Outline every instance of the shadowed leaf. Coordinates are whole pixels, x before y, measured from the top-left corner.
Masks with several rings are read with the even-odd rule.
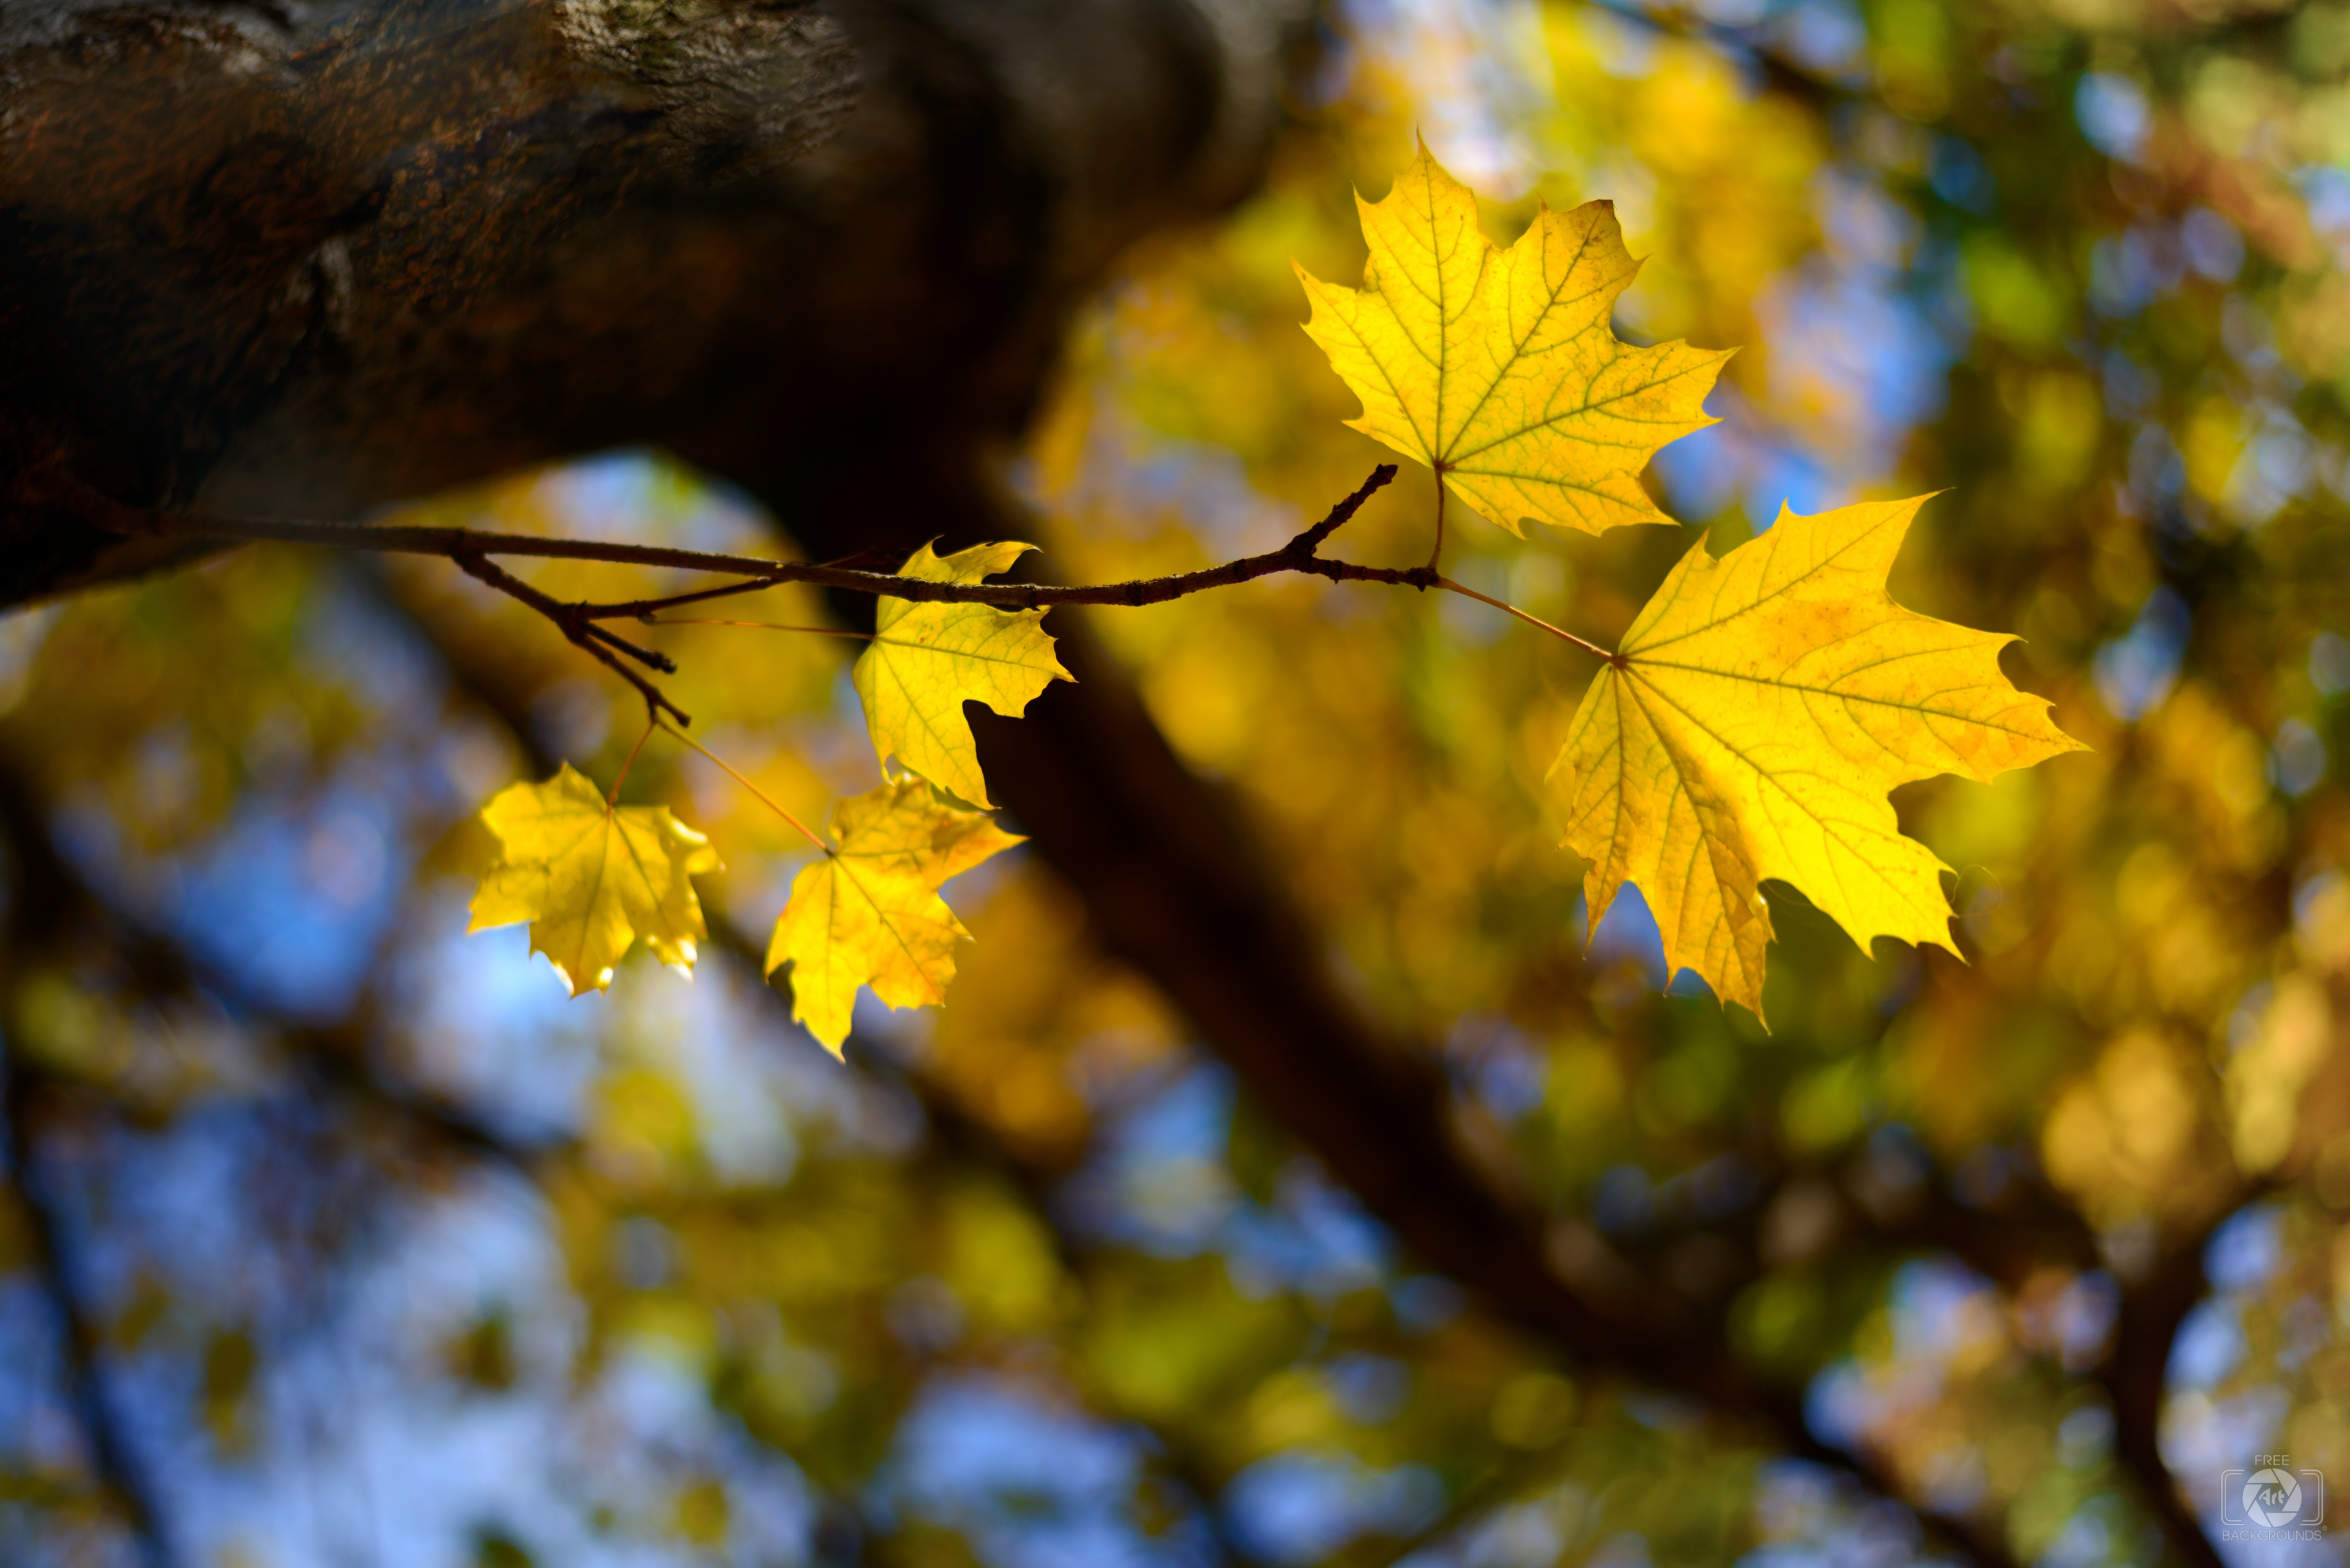
[[[1055,656],[1053,640],[1042,628],[1043,611],[1007,611],[983,605],[913,602],[883,597],[878,603],[875,639],[854,667],[853,678],[877,752],[972,805],[990,806],[963,702],[976,700],[1006,717],[1018,717],[1053,679],[1072,680]],[[900,575],[930,581],[976,583],[1003,570],[1033,546],[1014,541],[979,545],[940,558],[927,544],[905,563]]]

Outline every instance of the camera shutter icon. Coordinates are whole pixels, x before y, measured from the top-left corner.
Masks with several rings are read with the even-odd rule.
[[[2324,1523],[2328,1492],[2323,1473],[2314,1469],[2288,1470],[2279,1465],[2249,1471],[2235,1469],[2222,1472],[2222,1518],[2224,1523],[2270,1529],[2318,1527]]]

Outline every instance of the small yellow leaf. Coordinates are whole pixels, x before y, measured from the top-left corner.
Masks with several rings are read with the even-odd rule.
[[[594,785],[567,764],[546,783],[510,784],[484,808],[479,820],[497,840],[501,856],[486,871],[472,905],[472,931],[528,919],[532,950],[546,954],[574,996],[588,988],[607,989],[614,967],[638,937],[664,962],[690,970],[707,930],[689,876],[721,868],[706,839],[677,821],[666,807],[610,807]]]
[[[1055,658],[1052,638],[1042,629],[1043,611],[1007,611],[975,604],[920,603],[883,597],[877,606],[876,637],[854,667],[853,675],[878,754],[886,762],[893,754],[900,765],[973,805],[990,806],[963,702],[976,700],[1006,717],[1017,717],[1053,679],[1073,680]],[[1005,569],[1033,545],[1005,542],[980,545],[940,558],[927,544],[905,563],[899,575],[931,581],[977,583]]]
[[[1721,996],[1760,1012],[1765,948],[1773,934],[1759,884],[1775,877],[1798,888],[1865,948],[1877,935],[1951,948],[1939,860],[1923,845],[1902,836],[1886,792],[1902,783],[1951,772],[1981,781],[2081,747],[2050,722],[2044,700],[2017,691],[1998,670],[1999,650],[2013,639],[1937,620],[1898,606],[1883,584],[1923,497],[1797,516],[1784,511],[1771,530],[1715,561],[1700,540],[1668,577],[1586,694],[1551,776],[1567,825],[1565,845],[1590,861],[1586,902],[1595,929],[1625,882],[1640,887],[1662,931],[1669,971],[1694,968]]]
[[[1565,213],[1546,210],[1506,253],[1481,233],[1474,196],[1422,150],[1385,200],[1357,202],[1370,254],[1359,291],[1325,283],[1296,268],[1314,310],[1305,328],[1365,408],[1351,426],[1432,467],[1455,493],[1513,534],[1523,517],[1596,534],[1614,525],[1671,522],[1653,505],[1637,478],[1651,455],[1669,441],[1713,423],[1701,406],[1730,351],[1700,350],[1678,341],[1644,348],[1618,341],[1610,326],[1611,310],[1639,268],[1625,249],[1610,202],[1591,202]]]
[[[891,1008],[938,1004],[954,973],[953,944],[969,934],[937,893],[943,881],[1023,840],[1000,830],[987,815],[959,809],[922,779],[901,777],[837,806],[832,826],[839,846],[798,873],[764,961],[768,974],[790,962],[795,1017],[837,1053],[848,1033],[857,990],[863,984]]]

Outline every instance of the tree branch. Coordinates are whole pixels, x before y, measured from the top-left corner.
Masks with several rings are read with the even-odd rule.
[[[1495,607],[1611,663],[1622,664],[1618,655],[1504,602],[1441,576],[1432,563],[1415,568],[1383,568],[1321,557],[1318,547],[1397,475],[1396,464],[1382,464],[1322,519],[1279,549],[1187,573],[1092,586],[947,582],[833,566],[601,541],[521,535],[463,528],[217,518],[136,512],[73,487],[86,515],[102,526],[164,535],[282,542],[373,552],[442,556],[465,572],[546,617],[569,640],[631,683],[654,714],[664,710],[689,725],[691,720],[650,682],[620,662],[616,653],[668,674],[677,670],[668,656],[622,639],[598,622],[629,617],[655,625],[663,611],[795,583],[917,602],[970,603],[1021,611],[1067,606],[1145,607],[1284,573],[1453,592]],[[609,603],[561,603],[488,561],[492,555],[576,560],[743,575],[743,581],[679,594]]]
[[[1622,0],[1584,0],[1596,11],[1652,33],[1702,44],[1741,64],[1754,67],[1772,88],[1824,113],[1854,98],[1877,96],[1798,63],[1755,36],[1756,29],[1711,21],[1681,8],[1651,9]]]
[[[2174,1550],[2194,1568],[2226,1568],[2226,1563],[2184,1497],[2160,1451],[2160,1416],[2171,1349],[2184,1318],[2207,1291],[2203,1251],[2218,1224],[2242,1205],[2239,1201],[2218,1205],[2207,1222],[2172,1241],[2145,1277],[2124,1288],[2113,1334],[2113,1344],[2099,1376],[2115,1417],[2115,1454],[2137,1480],[2144,1504],[2160,1521]]]
[[[664,710],[688,726],[692,719],[666,697],[656,686],[621,662],[613,650],[616,647],[654,667],[674,670],[675,665],[665,657],[630,644],[597,627],[580,613],[580,607],[564,605],[493,564],[477,551],[453,553],[450,558],[469,575],[533,608],[554,623],[571,642],[610,669],[636,689],[646,703],[649,716],[656,720]]]
[[[273,1033],[315,1068],[318,1079],[345,1096],[389,1114],[439,1143],[474,1157],[519,1168],[543,1149],[520,1144],[469,1110],[377,1071],[367,1059],[365,1006],[339,1025],[317,1026],[286,1020],[224,975],[201,969],[179,944],[145,927],[109,903],[50,843],[40,810],[25,778],[0,756],[0,844],[16,884],[15,904],[26,919],[9,933],[0,983],[9,979],[8,968],[70,933],[96,929],[133,982],[148,996],[205,996]],[[45,1075],[19,1063],[23,1075]]]
[[[577,643],[588,635],[603,638],[660,669],[666,661],[584,624],[605,619],[650,617],[667,609],[796,582],[841,592],[885,596],[915,602],[973,603],[1008,609],[1034,609],[1069,605],[1143,607],[1286,572],[1426,589],[1445,586],[1431,568],[1379,568],[1322,558],[1317,547],[1397,474],[1396,465],[1384,463],[1321,521],[1278,550],[1184,574],[1093,586],[944,582],[825,565],[606,541],[542,537],[453,527],[385,525],[144,514],[140,533],[174,536],[283,542],[372,552],[442,556],[549,617]],[[681,595],[603,604],[560,604],[486,563],[491,556],[575,560],[741,575],[750,580]]]
[[[33,1075],[16,1049],[6,1056],[5,1089],[1,1090],[14,1180],[44,1293],[55,1318],[69,1395],[83,1429],[99,1487],[117,1505],[135,1539],[144,1568],[177,1568],[178,1554],[165,1528],[151,1480],[118,1424],[102,1364],[103,1335],[82,1309],[78,1281],[66,1224],[52,1211],[38,1174]]]

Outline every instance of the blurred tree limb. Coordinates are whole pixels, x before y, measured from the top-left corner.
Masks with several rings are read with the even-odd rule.
[[[68,1222],[56,1213],[40,1165],[39,1143],[43,1121],[36,1075],[14,1050],[6,1056],[5,1087],[0,1087],[0,1112],[5,1112],[11,1187],[23,1215],[43,1293],[55,1322],[68,1395],[78,1421],[99,1490],[117,1510],[135,1542],[144,1568],[175,1568],[181,1559],[161,1515],[150,1470],[122,1428],[102,1363],[103,1334],[84,1308],[80,1275]]]

